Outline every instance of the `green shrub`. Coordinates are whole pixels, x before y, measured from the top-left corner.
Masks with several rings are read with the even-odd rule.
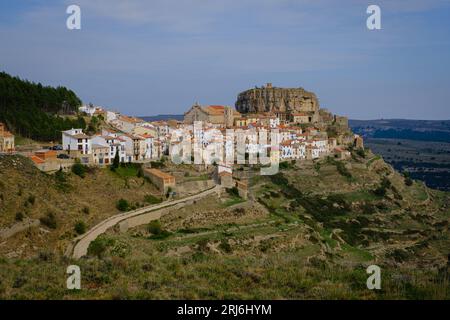
[[[75,225],[74,229],[76,233],[80,235],[85,233],[86,231],[86,224],[82,221],[78,221]]]
[[[142,178],[144,177],[144,171],[142,167],[143,166],[139,166],[137,174],[137,177]]]
[[[72,167],[72,173],[73,173],[82,178],[84,178],[86,174],[87,171],[87,167],[86,166],[81,164],[82,163],[75,163]]]
[[[229,244],[227,240],[224,239],[220,242],[219,247],[219,248],[223,251],[227,253],[231,253],[232,252],[232,248],[230,244]]]
[[[30,195],[27,200],[31,205],[34,205],[35,203],[35,199],[36,199],[34,195]]]
[[[103,237],[100,237],[91,242],[88,248],[88,255],[95,256],[99,258],[103,256],[106,251],[108,247],[112,245],[114,241],[110,239],[107,239]]]
[[[337,170],[341,175],[345,177],[350,178],[352,177],[351,173],[347,168],[343,162],[337,161],[335,163]]]
[[[115,155],[115,156],[113,160],[113,162],[110,168],[113,172],[114,171],[118,168],[119,168],[120,162],[119,153],[117,149]]]
[[[56,229],[57,225],[57,222],[55,214],[52,212],[48,212],[45,216],[40,218],[40,222],[44,225],[52,229]]]
[[[363,148],[359,148],[356,150],[356,154],[361,157],[364,158],[366,158],[366,153],[364,149]]]
[[[270,175],[269,177],[272,183],[273,183],[279,186],[286,187],[289,183],[288,179],[280,172],[278,172],[278,173],[274,175]]]
[[[413,185],[413,181],[409,176],[405,178],[404,181],[405,185],[407,186],[411,186]]]
[[[239,197],[239,193],[238,188],[234,186],[235,187],[230,188],[226,188],[227,193],[231,196],[235,197]]]
[[[117,201],[116,208],[119,210],[124,212],[129,210],[130,209],[130,205],[128,201],[124,199],[121,199]]]
[[[291,168],[292,167],[290,163],[286,161],[282,161],[284,162],[280,162],[279,165],[279,169],[282,170],[286,170]]]
[[[196,244],[197,244],[197,250],[201,252],[202,252],[208,251],[208,246],[209,240],[206,238],[201,238],[203,239],[198,240]]]
[[[17,212],[15,216],[15,220],[18,221],[23,221],[24,217],[24,214],[21,212]]]
[[[385,177],[384,177],[381,182],[379,187],[378,187],[372,192],[376,195],[380,197],[384,197],[386,195],[387,191],[387,189],[391,187],[391,182]]]
[[[161,224],[159,220],[153,220],[155,221],[151,221],[147,226],[147,228],[148,232],[153,234],[154,235],[158,235],[162,233],[163,232]]]

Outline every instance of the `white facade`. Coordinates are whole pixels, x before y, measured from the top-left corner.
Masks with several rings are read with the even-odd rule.
[[[112,135],[108,136],[96,135],[92,137],[92,143],[97,145],[104,146],[108,146],[109,148],[109,157],[110,159],[114,159],[117,151],[119,155],[120,162],[128,162],[128,158],[126,157],[125,146],[125,141],[119,138]]]
[[[72,130],[62,131],[62,140],[63,150],[70,151],[78,151],[81,155],[86,155],[91,153],[91,138],[83,133],[82,129],[70,129]]]
[[[84,105],[80,107],[79,106],[79,111],[82,112],[83,112],[92,117],[97,109],[95,106],[88,105]]]

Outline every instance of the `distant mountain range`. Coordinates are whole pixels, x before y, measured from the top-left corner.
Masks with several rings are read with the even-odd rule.
[[[182,121],[184,117],[184,115],[167,115],[167,114],[165,115],[146,116],[142,116],[138,118],[145,120],[146,121],[160,121],[175,120]]]
[[[349,124],[354,132],[361,135],[366,138],[402,139],[422,141],[450,142],[450,120],[416,120],[394,119],[383,119],[379,120],[350,120]]]

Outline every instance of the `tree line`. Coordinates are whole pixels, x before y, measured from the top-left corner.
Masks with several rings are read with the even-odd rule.
[[[81,116],[71,117],[64,117],[61,115],[76,115],[81,104],[81,101],[73,91],[61,86],[55,87],[45,86],[24,80],[17,77],[13,77],[4,72],[0,72],[0,122],[4,122],[7,126],[14,134],[40,141],[59,141],[61,138],[61,131],[76,127],[84,129],[86,126],[85,120]]]

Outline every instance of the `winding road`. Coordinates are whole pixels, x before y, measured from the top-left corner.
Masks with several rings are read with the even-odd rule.
[[[216,185],[215,187],[208,189],[197,194],[180,199],[165,202],[158,204],[119,214],[102,221],[87,232],[74,239],[71,245],[66,249],[66,256],[69,256],[75,259],[78,259],[86,255],[89,245],[93,241],[99,236],[107,231],[107,230],[124,221],[138,216],[170,207],[183,203],[197,200],[215,193],[220,193],[222,186]]]

